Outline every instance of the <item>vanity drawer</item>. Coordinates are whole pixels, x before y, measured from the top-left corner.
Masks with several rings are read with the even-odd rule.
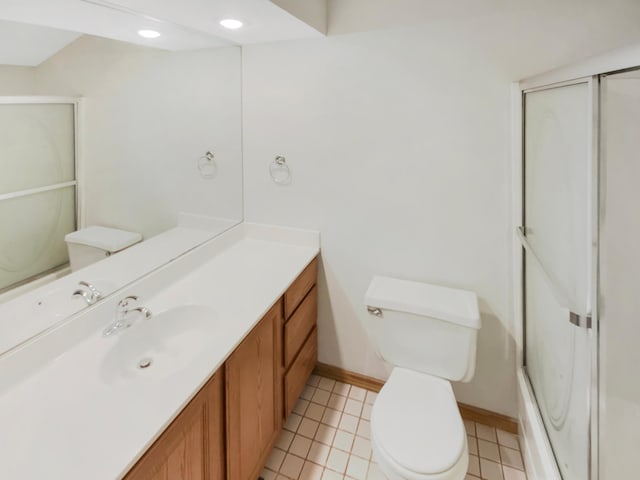
[[[297,357],[286,374],[284,381],[284,400],[285,418],[290,414],[305,386],[307,380],[310,376],[317,362],[317,330],[315,327],[309,336]]]
[[[285,293],[284,298],[284,313],[285,321],[290,318],[291,315],[312,287],[315,285],[318,273],[318,261],[316,257],[297,278]]]
[[[284,326],[284,362],[285,368],[289,366],[304,343],[309,333],[315,327],[317,316],[317,287],[313,286],[311,290],[307,295],[291,317]]]

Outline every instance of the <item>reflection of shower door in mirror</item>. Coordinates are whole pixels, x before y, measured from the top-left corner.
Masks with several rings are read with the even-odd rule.
[[[68,258],[64,236],[76,229],[76,198],[75,107],[74,100],[34,97],[5,97],[0,100],[0,291],[11,287],[67,264]]]
[[[589,322],[591,317],[592,261],[594,239],[592,233],[593,149],[593,81],[589,79],[524,93],[524,198],[523,227],[519,232],[524,249],[524,273],[525,365],[558,466],[564,480],[584,480],[589,478],[591,364]]]

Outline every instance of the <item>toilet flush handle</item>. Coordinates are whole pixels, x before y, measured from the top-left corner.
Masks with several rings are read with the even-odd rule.
[[[367,306],[367,312],[371,314],[380,317],[382,317],[382,311],[380,308],[369,306]]]

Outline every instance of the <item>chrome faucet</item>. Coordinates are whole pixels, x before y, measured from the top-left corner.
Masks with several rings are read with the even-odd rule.
[[[102,297],[102,293],[90,283],[85,281],[80,281],[79,284],[80,287],[87,287],[76,289],[72,294],[72,296],[80,296],[83,298],[87,305],[91,305],[97,302]]]
[[[104,330],[103,335],[106,337],[128,328],[137,320],[138,316],[134,316],[132,317],[131,312],[137,312],[146,318],[150,318],[152,315],[151,311],[147,308],[142,306],[136,306],[139,297],[132,295],[124,298],[118,302],[116,313],[116,320],[108,327]]]

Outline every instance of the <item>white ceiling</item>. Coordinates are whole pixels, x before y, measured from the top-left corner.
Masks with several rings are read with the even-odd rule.
[[[299,6],[294,13],[304,19],[304,21],[286,10],[267,0],[20,0],[0,0],[0,64],[27,65],[37,65],[82,34],[89,34],[172,51],[189,50],[323,36],[323,28],[317,29],[320,24],[326,25],[326,0],[305,0],[312,8],[303,8],[305,15],[301,15]],[[225,18],[235,18],[244,22],[244,27],[238,30],[227,30],[219,25],[219,21]],[[146,39],[136,34],[139,29],[150,29],[159,31],[162,35],[156,39]]]
[[[0,20],[0,65],[36,66],[78,38],[82,34],[67,31]]]
[[[117,8],[124,8],[162,19],[169,19],[173,22],[214,36],[231,43],[242,44],[261,43],[292,39],[319,37],[322,33],[269,0],[98,0],[83,0],[81,1],[107,5]],[[240,19],[245,25],[239,30],[229,30],[219,25],[219,21],[226,18]],[[311,0],[303,0],[303,2],[317,3]]]
[[[231,0],[0,0],[0,19],[28,24],[23,28],[4,22],[0,23],[0,64],[34,65],[47,58],[75,38],[74,31],[169,50],[185,50],[318,37],[327,32],[332,35],[423,24],[433,29],[451,22],[480,21],[489,17],[499,19],[503,26],[494,34],[504,36],[509,43],[520,41],[529,51],[535,48],[541,38],[556,37],[560,62],[640,41],[640,31],[636,23],[640,13],[640,0],[539,0]],[[223,30],[218,21],[226,17],[239,18],[246,26],[237,31]],[[142,28],[156,29],[163,35],[154,41],[142,38],[135,33]],[[39,30],[36,26],[50,27]]]

